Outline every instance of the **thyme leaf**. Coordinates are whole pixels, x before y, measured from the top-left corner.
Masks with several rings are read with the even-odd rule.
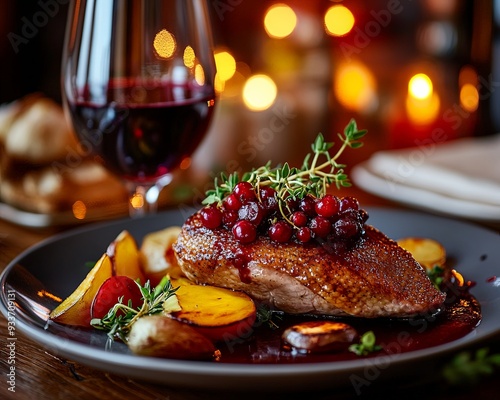
[[[163,303],[172,296],[174,296],[177,288],[173,288],[169,277],[165,276],[155,288],[151,288],[149,280],[142,286],[137,281],[136,283],[141,291],[143,302],[142,306],[136,309],[132,308],[131,300],[127,304],[123,304],[123,297],[119,298],[117,302],[102,319],[95,318],[91,320],[91,324],[94,328],[105,331],[110,339],[118,338],[126,343],[126,337],[134,322],[138,320],[142,316],[158,314],[163,310]]]
[[[329,151],[334,147],[334,142],[327,142],[322,134],[318,135],[311,146],[312,152],[307,154],[300,168],[292,167],[287,163],[281,166],[271,167],[270,161],[263,166],[254,169],[242,175],[241,180],[252,183],[259,194],[259,187],[269,186],[276,190],[279,209],[284,218],[288,219],[286,214],[286,200],[290,198],[295,199],[301,199],[308,195],[321,198],[331,184],[335,184],[338,188],[352,186],[344,171],[345,165],[337,162],[341,154],[348,148],[358,149],[363,144],[361,140],[367,131],[358,129],[356,123],[353,118],[345,128],[343,133],[338,135],[341,144],[336,153],[332,156]],[[207,191],[203,204],[221,203],[224,198],[232,192],[234,188],[240,181],[240,176],[236,172],[228,176],[224,172],[214,179],[214,188]]]

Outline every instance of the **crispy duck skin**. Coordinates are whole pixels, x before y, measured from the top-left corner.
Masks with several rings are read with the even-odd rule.
[[[363,237],[354,245],[340,252],[315,242],[304,245],[291,242],[284,244],[275,243],[265,236],[260,236],[251,244],[240,244],[227,229],[210,230],[203,226],[198,212],[186,221],[178,238],[173,247],[183,273],[191,280],[197,283],[224,287],[243,291],[256,300],[276,309],[289,313],[305,313],[340,316],[351,316],[371,318],[378,317],[402,318],[419,314],[436,312],[444,301],[445,295],[436,289],[428,278],[424,270],[413,258],[410,253],[398,246],[396,242],[367,224]]]

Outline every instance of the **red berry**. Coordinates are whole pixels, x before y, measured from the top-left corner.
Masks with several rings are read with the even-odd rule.
[[[274,211],[278,209],[278,202],[275,189],[272,188],[268,186],[265,186],[261,188],[259,192],[261,201],[265,209],[268,210]]]
[[[242,220],[235,223],[232,229],[233,234],[236,239],[237,240],[242,243],[251,243],[256,239],[257,233],[256,227],[250,222],[246,220]]]
[[[315,201],[312,197],[308,196],[307,196],[300,200],[299,206],[300,210],[301,210],[308,216],[312,217],[316,215],[315,206]]]
[[[330,221],[326,218],[321,216],[314,217],[311,221],[309,226],[312,232],[317,236],[321,238],[326,238],[329,233],[330,233],[331,229],[331,225]]]
[[[278,221],[269,228],[268,233],[269,237],[273,240],[280,243],[284,243],[289,241],[292,235],[293,230],[290,224],[285,221]]]
[[[363,224],[368,220],[369,216],[366,210],[362,209],[360,209],[358,213],[358,217],[361,223]]]
[[[255,201],[250,201],[242,205],[242,206],[238,211],[238,216],[240,220],[246,220],[252,223],[256,226],[260,224],[262,220],[265,216],[265,211],[260,203],[258,203]]]
[[[291,220],[296,227],[304,227],[307,223],[308,219],[305,213],[301,211],[297,211],[293,213],[291,217]]]
[[[112,276],[103,283],[94,297],[91,307],[91,318],[97,318],[102,319],[117,302],[123,296],[122,304],[128,305],[129,300],[131,300],[132,308],[136,309],[142,306],[143,302],[141,292],[137,284],[130,278],[126,276]]]
[[[340,208],[340,204],[339,199],[335,196],[327,194],[316,202],[315,206],[315,210],[318,215],[329,218],[339,213]]]
[[[348,218],[342,218],[335,222],[334,227],[334,231],[336,236],[340,238],[347,239],[356,236],[360,232],[361,228],[358,222],[352,219]]]
[[[210,205],[203,208],[200,213],[201,215],[202,222],[205,227],[209,229],[215,229],[219,227],[222,223],[222,213],[220,209],[215,205]]]
[[[233,192],[236,196],[238,196],[241,201],[244,202],[257,199],[256,198],[256,196],[254,188],[252,184],[248,182],[244,181],[245,182],[240,182],[234,187]]]
[[[349,210],[355,210],[355,211],[359,209],[359,203],[358,201],[355,197],[347,196],[340,199],[340,210],[341,212]]]
[[[224,203],[224,208],[228,210],[235,211],[236,211],[241,207],[242,203],[238,196],[234,193],[230,193],[225,199],[223,203]]]
[[[288,197],[286,200],[287,208],[292,212],[296,211],[299,207],[299,206],[300,203],[298,199],[294,199],[293,197]]]
[[[223,213],[222,217],[222,221],[223,225],[227,228],[232,228],[232,227],[238,220],[238,211],[226,210]]]
[[[309,227],[302,227],[297,231],[296,236],[297,238],[300,242],[305,243],[310,241],[312,237],[312,233]]]

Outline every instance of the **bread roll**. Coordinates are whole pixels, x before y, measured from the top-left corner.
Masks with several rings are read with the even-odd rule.
[[[0,108],[0,201],[13,205],[17,208],[32,212],[48,214],[71,211],[77,201],[87,209],[121,205],[127,210],[127,193],[122,183],[102,166],[85,155],[78,154],[76,139],[64,116],[62,109],[57,103],[39,94],[34,94]],[[77,154],[77,158],[68,156]]]
[[[40,98],[15,119],[10,126],[9,130],[5,135],[5,151],[11,157],[35,164],[45,164],[65,157],[69,149],[76,146],[76,140],[64,117],[61,107],[51,100],[44,98]]]

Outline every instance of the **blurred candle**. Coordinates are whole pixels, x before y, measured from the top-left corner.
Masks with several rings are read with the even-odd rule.
[[[408,86],[408,92],[406,100],[406,112],[411,123],[418,125],[427,125],[436,120],[440,109],[440,99],[437,93],[435,93],[431,79],[425,74],[421,73],[413,76],[410,80]]]
[[[377,88],[376,80],[373,74],[366,65],[360,62],[353,61],[353,62],[340,64],[337,68],[334,75],[334,93],[339,102],[346,108],[364,114],[374,111],[378,105]]]

